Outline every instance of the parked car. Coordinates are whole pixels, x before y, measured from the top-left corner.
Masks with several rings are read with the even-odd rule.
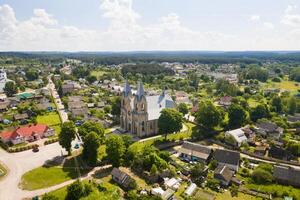
[[[34,152],[39,152],[39,150],[38,146],[34,146],[32,150]]]
[[[75,149],[79,149],[80,148],[80,144],[78,143],[76,143],[74,147]]]

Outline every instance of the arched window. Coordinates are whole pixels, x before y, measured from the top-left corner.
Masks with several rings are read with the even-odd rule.
[[[142,125],[142,131],[145,131],[145,124],[143,120]]]
[[[145,104],[142,104],[141,110],[144,111],[145,111]]]

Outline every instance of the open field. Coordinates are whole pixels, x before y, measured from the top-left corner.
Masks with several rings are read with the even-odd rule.
[[[95,70],[91,72],[91,76],[92,75],[97,77],[98,80],[98,78],[106,73],[107,72],[99,70]]]
[[[284,81],[278,82],[273,82],[269,81],[265,84],[264,85],[263,87],[266,88],[277,88],[283,90],[288,90],[292,92],[293,93],[300,89],[300,84],[294,81],[282,80]]]
[[[56,134],[60,133],[61,129],[61,123],[60,118],[57,112],[50,112],[48,113],[44,114],[46,115],[37,116],[37,122],[42,124],[46,124],[47,125],[55,130]]]
[[[79,175],[77,170],[75,161],[75,157],[71,157],[64,160],[62,160],[60,164],[53,162],[47,164],[41,167],[39,167],[25,173],[22,177],[20,185],[21,188],[27,190],[34,190],[42,188],[48,187],[59,184],[68,180],[77,178]],[[88,169],[81,169],[80,174],[87,173]],[[80,161],[81,165],[83,165]]]
[[[217,193],[216,198],[215,200],[262,200],[262,198],[257,197],[249,195],[239,192],[237,197],[232,197],[229,191],[227,191],[223,193]]]

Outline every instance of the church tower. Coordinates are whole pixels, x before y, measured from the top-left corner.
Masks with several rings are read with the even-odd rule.
[[[134,107],[133,111],[134,115],[133,122],[134,122],[133,127],[133,133],[137,134],[139,137],[143,137],[147,135],[147,129],[148,113],[147,102],[143,85],[141,82],[138,82],[138,85],[136,94],[134,98]]]
[[[131,132],[132,114],[131,105],[131,101],[132,95],[131,88],[127,80],[126,79],[123,92],[121,98],[121,111],[120,120],[121,128],[130,132]]]

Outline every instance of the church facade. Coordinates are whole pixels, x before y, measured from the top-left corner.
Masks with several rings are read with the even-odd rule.
[[[140,137],[147,137],[152,136],[158,134],[158,119],[160,115],[161,110],[165,108],[175,108],[175,103],[170,96],[163,91],[160,95],[148,96],[145,93],[143,85],[141,82],[139,82],[136,94],[132,94],[131,87],[126,80],[121,99],[121,109],[120,120],[121,128],[127,131]]]

